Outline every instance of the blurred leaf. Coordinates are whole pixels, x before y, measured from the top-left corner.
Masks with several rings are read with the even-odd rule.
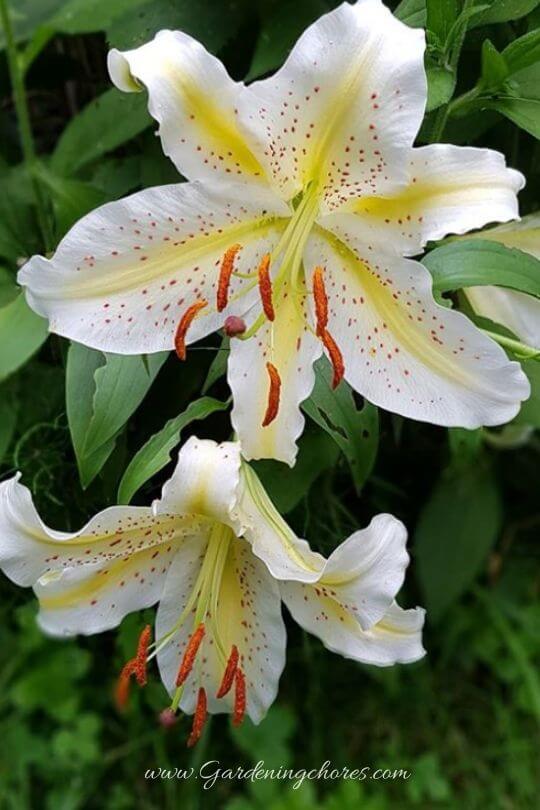
[[[472,28],[489,24],[505,22],[519,19],[527,14],[539,5],[540,0],[492,0],[488,9],[483,10],[473,17],[470,26]]]
[[[20,258],[28,256],[40,247],[39,234],[33,208],[34,199],[29,177],[21,163],[0,175],[0,182],[2,186],[2,193],[0,197],[0,255],[5,257],[14,263]],[[23,222],[25,227],[20,227]]]
[[[512,249],[491,241],[479,239],[450,242],[432,251],[422,258],[422,262],[432,274],[434,291],[439,293],[457,290],[463,287],[493,285],[508,287],[540,297],[540,261],[529,254],[517,249]]]
[[[226,336],[224,336],[220,347],[216,352],[209,369],[205,380],[201,390],[201,394],[206,394],[213,385],[216,382],[226,374],[229,351],[230,339]]]
[[[538,362],[529,360],[521,363],[522,368],[526,374],[531,384],[531,395],[529,399],[522,403],[521,409],[513,421],[517,425],[529,425],[540,429],[540,365]]]
[[[143,5],[144,0],[67,0],[63,0],[59,9],[46,23],[49,27],[58,32],[70,34],[79,34],[105,30],[115,19],[128,12],[135,13],[138,7]]]
[[[296,720],[294,714],[285,707],[273,706],[268,713],[263,725],[257,726],[247,720],[239,728],[232,728],[231,732],[234,743],[252,762],[263,760],[266,768],[287,767],[291,760],[291,746],[290,742],[296,727]]]
[[[0,309],[0,381],[5,379],[24,364],[41,346],[48,337],[48,324],[47,320],[37,315],[27,304],[23,293],[21,291],[15,299]]]
[[[429,499],[421,511],[415,534],[414,548],[420,582],[425,598],[430,621],[437,622],[450,605],[461,596],[474,580],[499,534],[502,518],[500,501],[496,481],[487,459],[483,458],[466,467],[461,463],[455,464],[446,470]]]
[[[14,434],[17,421],[18,404],[12,392],[3,385],[0,389],[0,464],[4,459],[5,455],[9,447]]]
[[[66,369],[66,405],[69,427],[82,487],[86,489],[104,465],[115,446],[115,438],[111,439],[90,456],[84,455],[87,431],[93,415],[93,399],[95,392],[95,373],[105,362],[105,356],[100,352],[75,343],[71,343],[68,353]]]
[[[339,453],[336,443],[325,433],[316,430],[305,432],[299,441],[299,450],[297,459],[294,467],[290,468],[276,461],[267,460],[258,462],[253,465],[271,499],[280,513],[285,514],[293,509],[301,499],[307,495],[312,485],[322,472],[335,464]]]
[[[144,357],[136,355],[118,355],[105,353],[105,363],[97,368],[94,373],[95,390],[92,402],[92,415],[88,424],[82,453],[86,456],[91,456],[103,445],[116,435],[142,402],[154,380],[168,356],[168,352],[160,352]]]
[[[129,11],[124,15],[115,19],[111,26],[107,26],[107,36],[110,46],[122,49],[134,48],[149,40],[161,29],[181,30],[199,40],[211,51],[215,52],[224,45],[237,28],[246,12],[246,5],[240,0],[222,0],[218,3],[213,0],[199,0],[195,3],[175,0],[148,0],[138,4],[135,14]]]
[[[303,30],[319,17],[329,11],[328,5],[322,0],[285,0],[281,3],[273,3],[268,6],[261,22],[261,29],[246,80],[250,80],[274,70],[281,66],[287,57],[289,52]]]
[[[106,200],[105,194],[99,189],[89,184],[75,180],[70,180],[56,175],[41,166],[37,172],[40,179],[46,186],[49,191],[53,206],[55,217],[57,238],[60,239],[74,223],[90,211],[103,204]]]
[[[379,434],[377,408],[366,401],[362,409],[358,411],[350,388],[343,380],[335,391],[331,388],[332,371],[326,358],[321,358],[315,366],[316,374],[315,386],[309,399],[302,404],[302,410],[331,436],[346,456],[349,463],[357,492],[361,490],[369,476],[376,460]]]
[[[15,300],[20,293],[20,291],[15,282],[13,274],[5,268],[0,266],[0,309]]]
[[[112,88],[92,101],[72,119],[62,133],[52,156],[51,167],[56,174],[67,175],[76,173],[80,168],[106,153],[115,149],[138,134],[151,124],[151,120],[147,110],[147,98],[145,92],[128,94]]]
[[[228,403],[208,397],[203,397],[190,403],[187,409],[177,417],[168,421],[162,429],[148,440],[133,457],[126,470],[119,485],[118,496],[118,504],[128,504],[139,488],[150,478],[170,462],[170,454],[180,441],[181,431],[189,424],[194,421],[203,420],[216,411],[222,411],[228,407]]]

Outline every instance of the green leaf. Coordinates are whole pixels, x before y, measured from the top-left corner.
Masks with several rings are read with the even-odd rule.
[[[428,82],[428,95],[426,111],[430,112],[435,109],[446,103],[451,99],[454,92],[456,81],[455,75],[449,68],[434,66],[428,66],[426,71]]]
[[[331,436],[346,456],[350,466],[356,490],[359,492],[368,478],[375,463],[378,447],[378,415],[377,408],[366,401],[360,412],[356,407],[352,391],[343,380],[335,391],[331,388],[332,371],[326,358],[322,358],[315,366],[316,376],[315,386],[310,397],[302,406],[307,415],[312,419]]]
[[[143,400],[163,364],[168,356],[168,352],[161,352],[145,357],[134,355],[130,356],[105,353],[105,363],[97,368],[94,373],[95,389],[92,404],[92,415],[89,421],[82,450],[83,455],[88,456],[93,454],[118,433]]]
[[[458,7],[457,0],[426,0],[427,20],[427,29],[438,37],[439,41],[444,44],[453,25],[458,15]]]
[[[74,180],[70,180],[56,175],[41,166],[36,173],[50,191],[55,217],[57,234],[60,239],[74,223],[90,211],[103,204],[106,200],[105,194],[99,189],[89,184]]]
[[[69,427],[82,487],[86,489],[102,468],[115,447],[115,437],[102,445],[91,455],[84,455],[87,431],[93,414],[93,399],[95,391],[95,373],[105,362],[105,356],[100,352],[72,342],[68,352],[66,370],[66,407]]]
[[[509,74],[509,67],[503,54],[499,53],[490,40],[486,39],[483,43],[482,50],[482,73],[481,82],[483,86],[487,88],[498,87],[503,84]]]
[[[507,92],[498,94],[494,99],[487,100],[485,107],[497,110],[534,137],[540,140],[540,63],[537,63],[526,69],[512,75],[511,80],[506,83]]]
[[[0,463],[2,463],[9,447],[14,434],[17,422],[18,408],[18,404],[11,391],[7,390],[6,386],[0,387]]]
[[[459,464],[446,470],[427,503],[422,509],[416,530],[414,550],[420,582],[423,591],[429,619],[434,622],[438,621],[453,602],[463,594],[471,584],[480,570],[500,531],[502,518],[498,488],[491,469],[485,458],[466,468]]]
[[[246,80],[251,80],[278,68],[285,60],[295,42],[304,29],[320,16],[328,11],[328,7],[324,0],[285,0],[285,2],[270,5],[268,14],[264,15],[261,24],[261,29]]]
[[[229,350],[230,339],[224,335],[221,346],[217,351],[208,371],[205,381],[201,390],[202,394],[206,394],[213,385],[218,380],[226,374]]]
[[[470,27],[477,27],[483,25],[506,22],[519,19],[535,9],[539,4],[540,0],[492,0],[488,8],[478,13],[478,16],[473,17]]]
[[[295,466],[290,468],[276,461],[262,461],[254,463],[253,465],[269,496],[280,513],[285,514],[292,510],[309,491],[312,485],[322,472],[336,464],[339,450],[334,440],[326,433],[316,430],[306,431],[299,441],[299,450]]]
[[[24,294],[20,292],[15,299],[0,309],[0,381],[5,379],[24,364],[41,346],[48,337],[48,323],[46,319],[40,317],[30,308],[26,302]]]
[[[181,30],[199,40],[214,53],[223,46],[246,18],[248,5],[237,0],[223,0],[217,4],[214,0],[199,0],[195,3],[191,2],[180,3],[176,0],[147,0],[138,6],[135,15],[130,11],[114,20],[111,26],[107,26],[107,37],[110,45],[121,49],[134,48],[148,41],[161,29]]]
[[[394,11],[394,15],[403,22],[411,27],[420,28],[425,28],[427,20],[426,0],[402,0]]]
[[[500,244],[486,240],[471,240],[451,242],[435,249],[421,259],[432,275],[434,292],[439,293],[457,290],[463,287],[493,285],[508,287],[540,297],[540,261],[529,254],[517,249],[508,248]]]
[[[79,171],[82,167],[134,137],[151,124],[151,120],[147,110],[147,99],[145,93],[126,94],[112,88],[92,101],[77,115],[73,118],[64,130],[52,155],[51,168],[58,174],[70,175]]]
[[[181,431],[193,421],[203,420],[216,411],[222,411],[228,408],[229,404],[209,397],[203,397],[191,403],[186,410],[177,417],[168,421],[163,428],[146,442],[134,456],[125,471],[119,486],[118,495],[118,503],[127,505],[141,486],[170,462],[170,454],[180,441]]]
[[[502,53],[508,66],[510,74],[514,74],[526,69],[540,62],[540,29],[536,29],[515,40],[508,45]]]
[[[524,425],[529,425],[536,428],[540,428],[540,363],[533,361],[523,361],[521,365],[531,384],[531,394],[528,400],[522,403],[521,409],[513,421],[513,424]]]

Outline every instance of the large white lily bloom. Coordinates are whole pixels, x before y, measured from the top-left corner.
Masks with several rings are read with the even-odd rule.
[[[540,299],[518,291],[488,285],[488,286],[464,288],[464,292],[473,308],[478,314],[501,324],[509,329],[526,343],[540,349]],[[510,248],[517,248],[530,254],[540,260],[540,212],[526,216],[519,223],[511,223],[470,235],[466,238],[477,238],[498,242]]]
[[[189,183],[149,189],[101,207],[77,223],[60,244],[52,260],[34,256],[19,273],[31,307],[50,320],[50,330],[96,348],[119,353],[147,353],[173,348],[184,358],[186,346],[228,323],[237,332],[240,316],[247,322],[247,332],[232,342],[227,376],[234,396],[233,423],[247,458],[274,457],[293,465],[304,420],[299,407],[314,384],[313,363],[325,350],[334,367],[334,383],[343,377],[371,402],[405,416],[438,424],[473,428],[510,421],[531,389],[520,367],[463,315],[434,303],[428,270],[408,257],[420,253],[426,241],[518,217],[517,193],[525,180],[495,151],[443,145],[412,148],[425,109],[424,33],[401,24],[379,0],[360,0],[354,6],[345,3],[307,28],[278,74],[247,87],[230,79],[222,64],[192,38],[180,32],[160,31],[151,42],[129,52],[110,51],[109,68],[114,84],[128,92],[146,89],[164,150]]]
[[[0,485],[0,567],[17,585],[33,586],[40,603],[39,624],[52,635],[92,634],[116,627],[125,615],[158,603],[154,644],[150,644],[150,628],[143,630],[137,654],[125,667],[119,683],[119,699],[124,699],[130,676],[135,675],[140,684],[146,681],[146,660],[156,655],[162,679],[176,706],[195,715],[191,743],[199,737],[206,712],[233,712],[233,721],[240,722],[245,712],[258,723],[274,700],[285,659],[285,631],[280,608],[280,594],[295,619],[330,649],[352,659],[381,666],[414,661],[423,656],[421,637],[424,613],[421,609],[403,610],[393,601],[401,586],[408,561],[405,527],[388,513],[375,517],[367,529],[355,532],[326,559],[293,533],[273,506],[253,471],[241,460],[239,444],[190,439],[181,449],[176,470],[151,508],[116,506],[102,511],[78,532],[68,534],[51,530],[40,520],[29,491],[16,476]]]

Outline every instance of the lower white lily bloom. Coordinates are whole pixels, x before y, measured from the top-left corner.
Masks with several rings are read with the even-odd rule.
[[[530,295],[514,290],[494,286],[467,287],[463,290],[476,313],[490,319],[507,327],[523,341],[540,349],[540,300]],[[475,238],[498,242],[510,248],[516,248],[530,254],[540,260],[540,213],[537,212],[523,218],[520,222],[512,222],[486,231],[468,235],[466,239]]]
[[[33,586],[40,603],[39,624],[52,635],[92,634],[116,627],[126,614],[158,603],[153,644],[149,626],[142,631],[136,655],[124,667],[117,686],[117,702],[126,703],[131,676],[144,686],[147,661],[156,656],[163,681],[172,698],[171,709],[195,714],[189,744],[200,738],[207,712],[233,712],[233,723],[240,724],[245,713],[258,724],[274,700],[285,661],[286,634],[280,607],[280,596],[299,625],[319,637],[327,648],[358,661],[382,666],[415,661],[424,655],[420,637],[424,618],[423,609],[403,610],[394,601],[407,569],[406,531],[402,523],[388,513],[375,517],[367,529],[355,532],[326,559],[293,533],[273,506],[253,471],[241,460],[239,445],[192,438],[181,448],[177,468],[152,507],[113,506],[99,513],[81,530],[70,535],[49,529],[40,519],[27,488],[20,484],[17,476],[0,485],[0,567],[17,585]]]
[[[223,327],[237,338],[232,341],[227,373],[234,403],[231,419],[246,459],[275,458],[293,466],[304,421],[300,406],[314,386],[313,364],[324,351],[334,367],[333,385],[343,378],[370,402],[404,416],[441,425],[474,428],[505,423],[515,416],[531,388],[519,365],[462,314],[435,303],[428,269],[414,259],[429,241],[518,217],[517,193],[524,185],[523,175],[507,167],[503,155],[491,150],[440,144],[412,147],[423,118],[427,95],[424,32],[402,25],[379,0],[341,4],[309,27],[299,39],[283,67],[270,78],[246,86],[232,80],[221,63],[186,33],[165,30],[137,49],[109,53],[109,71],[116,86],[125,92],[147,91],[149,111],[158,123],[163,150],[189,182],[148,189],[98,208],[78,222],[62,240],[52,259],[34,255],[18,274],[30,306],[49,320],[51,331],[100,350],[126,354],[150,353],[174,348],[183,360],[188,345]]]

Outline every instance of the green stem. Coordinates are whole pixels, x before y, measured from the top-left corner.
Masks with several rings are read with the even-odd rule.
[[[24,163],[32,184],[36,205],[38,221],[46,251],[52,247],[51,236],[46,211],[45,200],[40,186],[35,174],[37,160],[31,126],[23,75],[15,42],[7,5],[7,0],[0,0],[0,19],[4,29],[8,66],[18,124],[21,145]]]
[[[435,143],[440,141],[444,132],[450,110],[450,103],[448,102],[437,109],[430,136],[430,142]],[[461,52],[467,31],[467,20],[463,24],[458,30],[458,34],[451,49],[449,54],[448,65],[452,73],[456,74]],[[473,0],[464,0],[461,14],[464,15],[471,4]]]
[[[480,330],[503,347],[508,349],[521,359],[540,359],[540,349],[528,345],[516,340],[485,329]]]

